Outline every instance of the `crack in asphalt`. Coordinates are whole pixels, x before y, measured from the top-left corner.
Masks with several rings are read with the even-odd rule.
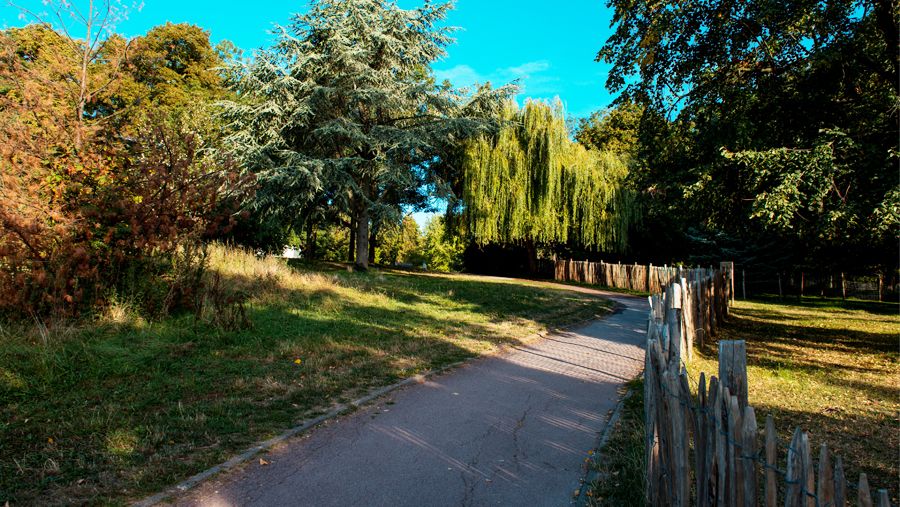
[[[512,460],[518,472],[520,468],[519,457],[527,459],[527,457],[521,448],[518,432],[525,426],[525,421],[532,409],[531,402],[534,394],[530,392],[525,402],[527,407],[519,418],[515,422],[512,429],[511,435],[515,451],[512,456]],[[475,489],[482,482],[476,477],[472,477],[470,481],[466,470],[461,470],[461,477],[466,488],[461,504],[464,507],[468,507],[475,504]],[[484,450],[484,446],[479,446],[479,450],[467,464],[468,467],[479,472],[476,467]],[[480,438],[471,440],[472,442],[478,440],[485,441],[494,430],[499,429],[500,422],[494,422]],[[488,483],[493,482],[500,470],[496,465],[486,480]]]
[[[520,471],[521,465],[519,461],[521,453],[523,459],[527,459],[527,455],[522,451],[519,440],[519,431],[524,427],[526,418],[533,407],[531,405],[531,401],[533,397],[533,393],[529,393],[526,403],[527,407],[517,422],[512,433],[513,443],[516,450],[513,456],[513,461],[516,467],[516,471]]]
[[[467,468],[459,471],[465,487],[465,492],[460,505],[467,506],[473,505],[474,499],[474,491],[479,482],[477,477],[473,477],[470,483],[468,469],[478,471],[477,466],[484,449],[484,445],[478,445],[478,451],[466,464]],[[498,429],[500,422],[498,421],[490,425],[484,433],[484,434],[466,443],[473,443],[477,441],[485,441],[494,430]]]

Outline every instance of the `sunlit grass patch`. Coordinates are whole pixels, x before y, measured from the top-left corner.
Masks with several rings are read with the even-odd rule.
[[[132,430],[122,429],[112,430],[106,438],[106,448],[109,453],[116,456],[129,456],[136,451],[138,443],[138,437]]]
[[[860,472],[866,472],[873,487],[889,489],[896,504],[898,465],[898,415],[900,411],[900,369],[898,365],[898,341],[900,337],[900,318],[897,305],[866,302],[806,299],[783,302],[776,301],[737,302],[717,339],[746,339],[748,355],[749,399],[761,421],[770,413],[775,419],[781,444],[779,450],[782,469],[784,464],[786,446],[796,425],[808,431],[815,446],[825,441],[842,458],[849,479],[854,480]],[[591,486],[589,505],[643,506],[644,459],[642,385],[636,380],[634,394],[625,404],[621,420],[600,457],[601,481]],[[700,351],[688,366],[694,390],[700,372],[716,376],[718,369],[715,343]]]
[[[841,456],[850,477],[857,477],[860,472],[866,472],[873,487],[888,488],[896,499],[897,492],[898,460],[896,449],[900,446],[897,417],[900,412],[900,374],[898,348],[900,341],[900,317],[897,304],[806,298],[802,300],[737,302],[718,339],[746,339],[748,355],[749,398],[761,420],[772,413],[782,443],[789,441],[793,429],[798,426],[810,432],[811,439],[817,445],[826,441],[833,451]],[[700,371],[715,375],[718,369],[715,345],[701,351],[688,368],[695,381]]]
[[[466,276],[371,271],[367,273],[290,267],[281,259],[215,246],[210,249],[211,266],[229,293],[242,294],[252,328],[226,332],[186,314],[154,322],[135,318],[124,303],[99,320],[74,328],[47,329],[48,336],[24,327],[19,330],[4,328],[0,349],[0,504],[41,503],[125,502],[158,491],[330,407],[334,403],[414,374],[511,345],[548,328],[606,314],[609,301],[544,283]]]

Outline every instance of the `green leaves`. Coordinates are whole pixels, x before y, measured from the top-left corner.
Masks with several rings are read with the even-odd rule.
[[[748,259],[774,256],[794,265],[853,268],[862,265],[896,266],[896,235],[872,224],[891,222],[890,190],[897,185],[895,151],[898,137],[898,93],[900,89],[896,2],[841,0],[831,2],[759,0],[754,2],[649,0],[613,0],[615,32],[600,51],[597,58],[613,65],[606,87],[619,94],[618,105],[636,104],[644,109],[637,127],[638,144],[631,179],[645,199],[648,251],[669,250],[675,238],[657,231],[685,231],[699,227],[710,237],[725,237],[746,247]],[[583,142],[606,143],[616,131],[610,117],[585,122]],[[710,250],[692,255],[715,255]]]
[[[626,250],[628,226],[637,218],[635,200],[622,184],[629,170],[626,161],[616,154],[590,150],[570,140],[561,104],[530,101],[521,110],[513,103],[508,103],[502,116],[507,125],[496,137],[481,137],[468,144],[463,162],[465,211],[469,232],[479,244],[495,243],[506,244],[529,240],[538,243],[565,243],[571,241],[585,246],[616,251]]]
[[[237,88],[242,100],[223,103],[224,114],[234,129],[230,139],[244,167],[259,174],[267,189],[261,194],[273,196],[268,209],[284,215],[323,206],[349,215],[367,231],[370,219],[396,218],[401,207],[425,207],[429,189],[446,187],[450,176],[442,162],[455,151],[460,141],[491,130],[491,115],[501,100],[509,95],[511,88],[480,88],[473,93],[435,85],[427,71],[433,61],[443,56],[452,30],[439,25],[452,5],[427,3],[418,9],[403,10],[395,4],[379,0],[321,0],[313,3],[308,13],[296,16],[290,25],[277,29],[278,41],[272,49],[258,53],[255,60],[230,73],[240,75]],[[363,244],[369,235],[361,229],[356,242]],[[357,262],[364,267],[368,259],[358,257]]]
[[[763,151],[745,151],[733,153],[723,148],[722,153],[724,157],[737,163],[746,173],[750,193],[754,195],[751,207],[750,218],[760,221],[768,228],[800,235],[814,229],[816,235],[824,239],[831,239],[858,221],[857,212],[847,201],[848,188],[842,193],[850,168],[840,162],[835,153],[836,149],[849,150],[854,146],[842,132],[826,132],[817,146],[810,149],[796,149],[780,148]]]

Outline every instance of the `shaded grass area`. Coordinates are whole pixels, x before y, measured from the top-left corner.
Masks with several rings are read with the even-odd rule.
[[[423,371],[514,344],[548,327],[575,322],[605,313],[610,303],[596,296],[554,288],[549,284],[454,275],[433,275],[372,271],[368,273],[330,272],[291,269],[278,259],[258,260],[251,255],[217,247],[212,252],[212,265],[232,291],[249,294],[248,312],[254,327],[245,331],[223,332],[184,316],[149,323],[124,311],[112,312],[120,322],[105,320],[42,337],[26,330],[4,329],[0,342],[0,504],[124,503],[165,488],[309,417],[371,389]]]
[[[774,418],[780,441],[780,458],[784,461],[784,450],[794,428],[800,427],[809,432],[814,449],[824,442],[843,459],[848,477],[855,481],[861,471],[866,473],[873,488],[887,488],[896,502],[898,490],[900,431],[898,420],[900,413],[900,317],[897,304],[864,301],[812,298],[780,300],[774,298],[758,301],[740,301],[734,306],[728,322],[717,338],[747,340],[749,398],[761,422],[770,413]],[[702,349],[688,368],[695,381],[700,371],[717,375],[718,365],[715,344]]]
[[[617,507],[640,506],[644,504],[645,480],[643,386],[643,377],[628,382],[627,387],[631,394],[624,400],[620,417],[606,444],[598,453],[591,466],[599,473],[598,479],[588,486],[586,505],[593,507]]]
[[[770,413],[774,418],[779,436],[779,464],[784,469],[785,451],[794,428],[799,426],[808,431],[816,454],[820,443],[827,442],[831,450],[841,456],[849,479],[855,481],[860,472],[866,472],[871,487],[889,489],[893,503],[897,503],[900,436],[900,370],[898,366],[898,346],[900,342],[900,318],[897,305],[862,301],[810,299],[783,301],[776,299],[736,303],[726,324],[721,328],[718,339],[743,339],[747,341],[749,398],[761,422]],[[603,480],[593,486],[591,505],[643,505],[643,498],[634,488],[643,488],[644,466],[643,445],[643,406],[633,395],[625,407],[622,419],[605,450],[601,452]],[[694,389],[700,372],[717,376],[717,349],[714,343],[700,350],[688,367]],[[624,423],[630,415],[632,423]]]

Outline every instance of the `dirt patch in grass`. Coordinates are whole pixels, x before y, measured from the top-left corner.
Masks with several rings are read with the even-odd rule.
[[[251,294],[246,308],[254,327],[243,331],[223,332],[184,316],[151,323],[118,310],[115,317],[44,338],[24,329],[3,329],[0,338],[0,504],[122,503],[145,496],[177,482],[342,401],[413,374],[518,343],[537,332],[605,314],[611,303],[599,297],[541,283],[454,275],[432,275],[371,271],[367,273],[325,272],[291,269],[278,259],[257,259],[252,255],[219,247],[212,251],[213,265],[230,288]]]

